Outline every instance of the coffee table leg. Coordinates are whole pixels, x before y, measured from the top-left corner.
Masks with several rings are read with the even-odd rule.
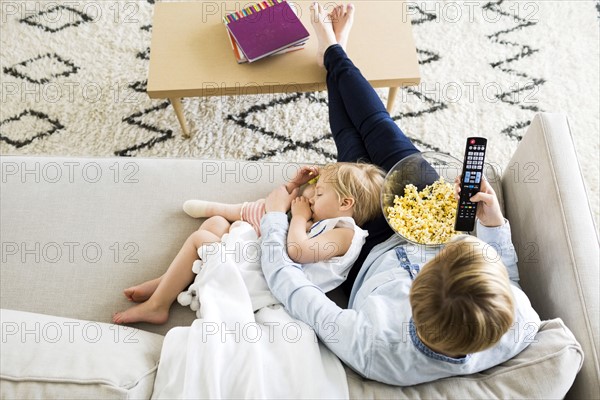
[[[182,129],[183,135],[185,138],[189,138],[190,134],[188,130],[185,118],[183,113],[183,109],[181,101],[181,98],[171,98],[169,99],[175,111],[177,117]]]
[[[392,111],[393,107],[397,93],[398,89],[398,87],[390,87],[389,90],[387,105],[387,110],[390,114]]]

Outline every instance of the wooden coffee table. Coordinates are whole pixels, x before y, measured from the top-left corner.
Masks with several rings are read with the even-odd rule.
[[[169,99],[180,123],[184,136],[190,137],[181,103],[183,97],[261,94],[266,93],[307,92],[326,90],[326,71],[316,64],[317,40],[313,32],[309,7],[312,1],[290,1],[291,5],[296,7],[299,16],[311,36],[303,50],[266,58],[249,64],[236,64],[222,17],[231,12],[239,10],[251,2],[201,0],[193,2],[160,2],[155,4],[154,11],[147,92],[150,98]],[[363,1],[352,1],[356,9],[355,20],[350,37],[347,52],[373,87],[390,87],[387,107],[391,111],[398,86],[417,85],[421,80],[407,4],[403,1]],[[323,2],[325,9],[330,11],[334,2]]]

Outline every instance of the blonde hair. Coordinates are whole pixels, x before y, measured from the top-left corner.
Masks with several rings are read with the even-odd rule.
[[[385,174],[382,169],[372,164],[362,163],[338,162],[325,165],[320,170],[320,179],[325,178],[325,182],[330,184],[340,199],[347,198],[351,198],[355,200],[352,217],[353,217],[357,225],[361,226],[381,213],[380,202],[381,189],[383,185]]]
[[[488,245],[475,238],[462,236],[448,244],[431,260],[423,266],[422,270],[415,279],[410,290],[410,302],[415,326],[420,337],[425,344],[447,354],[468,354],[484,350],[495,345],[514,322],[514,302],[507,272],[497,253]]]

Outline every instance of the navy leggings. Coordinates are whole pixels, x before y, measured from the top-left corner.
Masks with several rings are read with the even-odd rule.
[[[347,56],[342,47],[336,44],[329,47],[324,54],[324,63],[327,70],[327,81],[329,108],[329,122],[338,153],[338,162],[352,162],[361,161],[377,165],[387,171],[403,158],[419,151],[391,118],[376,92]],[[345,293],[349,294],[358,273],[365,259],[374,246],[386,240],[394,234],[381,213],[376,219],[366,223],[363,227],[369,234],[359,256],[342,287]]]

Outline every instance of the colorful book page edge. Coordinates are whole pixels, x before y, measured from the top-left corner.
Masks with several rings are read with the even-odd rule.
[[[253,4],[245,8],[230,14],[226,15],[223,19],[223,21],[226,25],[233,21],[238,20],[266,9],[277,4],[281,3],[286,0],[266,0],[261,2]]]

